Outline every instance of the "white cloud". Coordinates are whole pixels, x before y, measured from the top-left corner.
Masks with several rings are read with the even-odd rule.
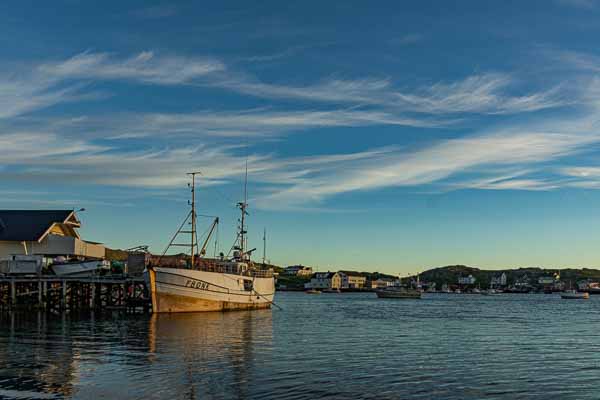
[[[149,136],[166,135],[173,137],[177,135],[184,135],[196,137],[203,136],[230,137],[268,136],[318,127],[352,127],[376,125],[394,125],[420,127],[440,127],[448,124],[452,121],[429,119],[420,119],[398,116],[381,111],[347,110],[317,111],[313,110],[297,111],[248,110],[235,112],[202,112],[182,114],[160,114],[156,113],[129,115],[107,121],[96,121],[97,125],[102,125],[111,131],[114,138],[125,138]]]
[[[512,79],[506,74],[485,74],[483,75],[471,76],[461,81],[450,83],[437,83],[421,89],[417,94],[404,94],[399,92],[394,94],[397,99],[397,106],[410,111],[435,114],[456,113],[508,114],[535,111],[547,108],[559,107],[566,104],[565,100],[560,99],[558,89],[554,89],[521,96],[514,96],[503,94],[502,90],[507,88],[512,83]]]
[[[375,190],[390,187],[407,186],[414,187],[433,184],[449,189],[548,190],[567,184],[556,179],[540,178],[524,167],[547,163],[585,151],[593,144],[600,143],[600,134],[585,133],[589,122],[552,124],[556,129],[551,131],[540,125],[507,129],[466,137],[436,142],[422,148],[401,148],[387,147],[352,153],[330,154],[302,157],[289,157],[251,152],[248,157],[250,177],[261,189],[255,201],[259,207],[275,209],[313,206],[331,197],[344,193]],[[47,183],[68,181],[72,183],[149,188],[173,188],[186,184],[186,171],[199,168],[205,175],[203,184],[220,184],[239,179],[245,168],[244,151],[238,146],[214,145],[180,146],[140,141],[140,146],[128,146],[138,150],[123,150],[116,141],[109,145],[98,145],[88,139],[68,139],[52,133],[19,133],[0,135],[0,164],[10,171],[0,179],[23,182],[36,181]],[[581,168],[561,171],[563,175],[600,175],[600,169]],[[465,175],[479,174],[477,179],[461,177]],[[500,173],[507,169],[513,169],[508,173]]]
[[[564,167],[558,169],[559,174],[566,177],[565,186],[586,189],[600,189],[600,166],[572,166],[570,167]]]
[[[450,83],[441,82],[415,89],[400,90],[394,87],[389,79],[367,79],[349,80],[331,79],[313,85],[301,86],[290,86],[269,84],[255,81],[234,79],[214,83],[214,85],[224,87],[250,95],[268,98],[284,98],[336,103],[348,103],[366,105],[376,105],[384,108],[389,112],[433,114],[475,113],[490,114],[511,114],[529,112],[568,105],[569,101],[562,99],[558,88],[521,95],[512,95],[505,93],[514,80],[508,75],[491,73],[466,77],[462,80]]]
[[[442,115],[470,113],[491,114],[511,114],[535,111],[570,104],[568,100],[563,99],[557,88],[518,95],[508,93],[514,83],[511,76],[503,74],[485,74],[470,76],[456,82],[440,82],[425,86],[400,89],[388,78],[328,79],[312,84],[297,86],[262,82],[239,72],[229,70],[222,61],[209,57],[190,57],[156,54],[151,51],[145,51],[133,56],[123,58],[111,53],[87,51],[62,61],[42,63],[19,75],[0,81],[0,118],[11,117],[83,96],[81,83],[97,80],[121,80],[148,84],[169,85],[193,85],[199,88],[212,86],[256,97],[325,103],[363,109],[363,115],[367,118],[385,119],[395,124],[399,121],[408,126],[431,126],[430,121],[423,121],[423,115]],[[316,110],[306,114],[318,115]]]
[[[261,200],[262,207],[277,207],[298,206],[306,203],[319,202],[337,194],[399,186],[415,186],[436,183],[442,184],[445,179],[460,173],[475,172],[483,167],[498,166],[502,167],[530,165],[554,160],[583,151],[589,144],[600,142],[600,135],[590,135],[575,133],[557,133],[538,131],[523,132],[501,131],[496,133],[443,141],[419,150],[410,152],[400,151],[383,153],[375,157],[333,166],[308,179],[299,179],[289,186],[273,192]],[[509,176],[485,180],[481,180],[476,184],[471,180],[462,181],[452,183],[453,188],[509,189],[548,190],[557,186],[553,183],[531,178],[514,179]]]
[[[470,181],[468,180],[460,182],[454,185],[449,186],[454,189],[472,189],[495,190],[516,190],[539,191],[545,191],[560,188],[561,184],[551,179],[529,178],[522,178],[521,176],[525,175],[531,171],[526,170],[510,174],[502,174],[491,176],[486,176],[476,179]]]
[[[72,119],[41,128],[0,133],[0,168],[10,171],[0,179],[50,182],[67,180],[74,183],[163,189],[183,185],[187,182],[186,171],[200,168],[205,174],[205,184],[221,184],[239,176],[246,165],[239,148],[225,145],[229,137],[266,136],[319,127],[355,127],[379,125],[397,125],[419,127],[447,126],[453,122],[447,115],[466,113],[505,114],[536,110],[568,104],[555,89],[523,95],[508,94],[513,81],[509,75],[483,74],[452,83],[438,83],[413,90],[399,91],[389,79],[329,80],[310,86],[299,87],[271,85],[249,80],[217,80],[214,85],[269,98],[286,98],[345,104],[345,109],[274,110],[269,108],[240,111],[204,111],[175,114],[161,113],[126,114]],[[450,140],[434,141],[426,146],[407,148],[376,148],[345,154],[328,154],[309,157],[282,157],[275,154],[250,154],[248,160],[252,179],[262,186],[258,202],[265,208],[311,206],[339,194],[400,186],[447,185],[450,177],[454,188],[550,190],[564,183],[551,179],[541,179],[526,173],[509,176],[496,173],[494,169],[516,168],[549,162],[584,151],[592,144],[600,142],[593,111],[582,118],[518,126]],[[224,66],[217,61],[156,56],[149,52],[122,60],[107,53],[83,53],[63,62],[44,64],[32,70],[31,79],[14,79],[11,96],[0,93],[0,105],[6,102],[5,115],[10,117],[82,95],[77,81],[92,79],[120,79],[158,84],[206,84],[205,77],[223,77]],[[189,146],[176,138],[209,138],[204,144]],[[21,104],[10,109],[9,98],[23,97]],[[478,179],[467,179],[458,176],[466,172],[479,175]],[[585,94],[597,99],[593,84]],[[492,168],[490,175],[481,173],[482,168]],[[129,139],[127,146],[114,138]]]
[[[26,165],[37,162],[35,160],[44,160],[58,157],[56,158],[101,151],[105,149],[104,147],[91,144],[83,140],[71,139],[69,140],[53,133],[41,132],[16,132],[8,134],[0,134],[0,164],[5,166],[13,164],[20,165]]]
[[[194,80],[225,69],[225,65],[216,59],[174,56],[157,56],[151,51],[146,51],[129,58],[119,59],[108,53],[96,53],[86,52],[78,54],[63,62],[41,64],[38,69],[41,73],[62,79],[122,79],[168,85],[189,83]]]
[[[0,79],[0,119],[4,119],[13,117],[60,103],[75,100],[79,86],[75,86],[59,87],[56,80],[33,74],[16,74]]]

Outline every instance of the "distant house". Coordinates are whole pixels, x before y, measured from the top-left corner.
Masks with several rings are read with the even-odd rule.
[[[554,284],[556,280],[554,276],[543,276],[538,278],[538,284],[543,285],[550,285]]]
[[[370,281],[370,288],[375,289],[379,288],[383,288],[394,285],[394,282],[390,280],[380,279],[376,279],[378,280],[374,280]]]
[[[490,284],[491,287],[499,287],[506,286],[507,284],[507,278],[506,273],[503,272],[502,274],[498,275],[492,276]]]
[[[313,275],[310,281],[304,285],[306,289],[328,289],[332,288],[337,289],[342,288],[342,278],[340,274],[336,272],[318,272]]]
[[[366,285],[366,277],[357,272],[351,271],[339,271],[338,273],[342,280],[342,288],[346,288],[357,289],[364,288]]]
[[[476,278],[474,277],[471,274],[467,276],[460,276],[458,279],[458,284],[463,285],[472,285],[476,282]]]
[[[41,255],[51,257],[57,256],[78,257],[101,259],[105,258],[105,247],[101,244],[83,240],[78,233],[81,223],[73,210],[0,210],[0,259],[6,259],[16,255]]]
[[[295,265],[284,268],[283,274],[285,275],[292,276],[310,276],[314,273],[311,267],[309,267],[301,265]]]
[[[529,287],[530,285],[530,281],[527,275],[522,275],[522,276],[517,278],[514,285],[516,288]]]

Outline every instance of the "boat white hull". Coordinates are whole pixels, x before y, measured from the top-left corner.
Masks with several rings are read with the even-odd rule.
[[[585,292],[581,293],[577,292],[579,293],[562,293],[561,296],[562,299],[574,299],[572,300],[581,299],[589,299],[589,294]]]
[[[52,269],[57,276],[72,277],[81,277],[90,276],[101,270],[110,270],[110,264],[108,264],[104,261],[88,261],[86,262],[73,263],[63,264],[56,264],[52,265]]]
[[[274,297],[275,287],[273,278],[251,277],[233,274],[174,268],[153,267],[146,271],[152,297],[153,312],[158,313],[193,312],[244,310],[270,308]]]
[[[414,290],[406,289],[408,290],[392,290],[388,289],[376,290],[376,294],[378,298],[385,298],[408,299],[421,299],[421,292]]]

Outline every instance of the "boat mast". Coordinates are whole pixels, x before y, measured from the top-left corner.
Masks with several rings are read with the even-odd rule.
[[[195,247],[197,243],[196,234],[196,223],[195,200],[195,178],[196,174],[202,174],[198,171],[196,172],[187,173],[192,177],[191,190],[191,244],[190,242],[191,266],[193,270],[195,263]]]
[[[248,167],[248,161],[246,157],[245,171],[244,192],[244,201],[237,204],[240,209],[241,213],[239,235],[239,246],[238,250],[240,255],[240,258],[245,259],[246,257],[246,250],[247,240],[246,235],[247,233],[245,223],[245,217],[247,214],[246,207],[247,209],[247,189]]]

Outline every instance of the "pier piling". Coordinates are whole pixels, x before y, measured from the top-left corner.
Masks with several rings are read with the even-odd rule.
[[[45,310],[56,313],[64,312],[117,310],[129,313],[148,313],[151,309],[151,303],[148,290],[144,280],[140,278],[120,277],[109,276],[105,277],[66,278],[51,276],[43,276],[39,277],[0,277],[0,310],[31,309]]]

